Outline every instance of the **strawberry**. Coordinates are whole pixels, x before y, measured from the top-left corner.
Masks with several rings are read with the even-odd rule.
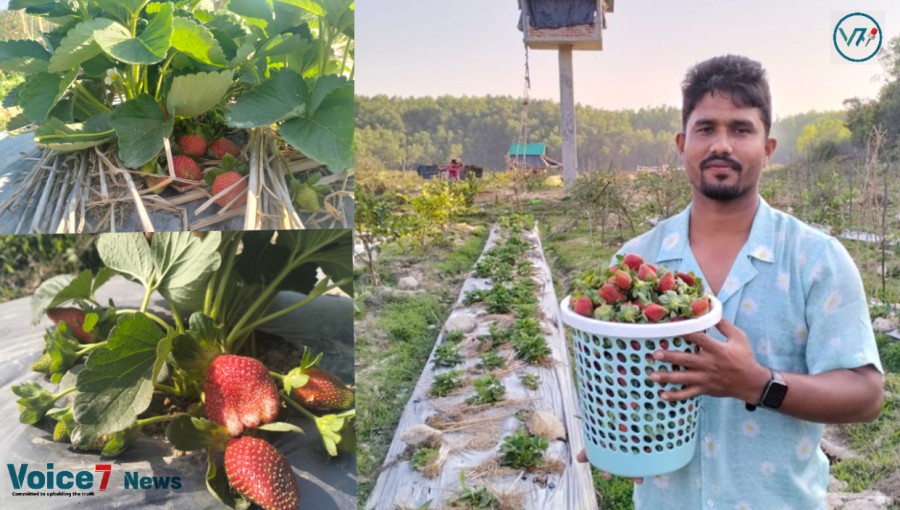
[[[91,343],[94,339],[94,334],[84,331],[83,327],[85,318],[85,313],[81,310],[77,308],[51,308],[46,311],[48,317],[53,323],[57,325],[61,322],[65,322],[73,335],[77,339],[82,343]]]
[[[206,413],[210,420],[227,428],[231,436],[241,435],[245,427],[255,429],[261,422],[268,423],[274,421],[278,414],[280,405],[275,386],[265,366],[258,360],[248,357],[227,354],[217,356],[209,365],[204,386]]]
[[[228,171],[216,176],[212,186],[212,194],[216,195],[240,181],[242,181],[233,188],[222,196],[216,199],[216,203],[222,207],[226,206],[236,198],[238,199],[231,206],[236,207],[243,205],[246,201],[248,185],[239,172],[235,171]]]
[[[338,377],[324,370],[316,368],[307,368],[304,373],[309,376],[307,383],[294,389],[294,397],[304,408],[314,411],[341,411],[346,410],[353,406],[355,398],[353,390],[342,382]]]
[[[197,134],[186,134],[177,139],[177,143],[185,155],[196,157],[201,156],[206,152],[207,144],[206,140],[201,136]]]
[[[687,285],[692,287],[695,283],[695,279],[693,275],[688,273],[684,273],[678,272],[675,276],[679,279],[686,283]]]
[[[644,262],[642,258],[636,254],[626,254],[622,262],[628,267],[632,270],[637,271]]]
[[[624,291],[628,290],[630,288],[632,281],[631,275],[625,271],[619,270],[614,273],[614,282],[616,286]]]
[[[597,320],[606,321],[610,321],[614,318],[615,314],[614,308],[608,304],[603,303],[594,310],[593,314],[593,318]]]
[[[656,323],[663,319],[669,312],[662,306],[654,303],[648,305],[644,308],[643,313],[644,317],[650,322]]]
[[[663,293],[667,291],[675,289],[675,279],[671,272],[666,271],[660,279],[658,286],[659,293]]]
[[[590,298],[586,296],[583,296],[576,299],[573,306],[573,310],[578,314],[587,317],[591,317],[593,313],[593,304]]]
[[[640,280],[646,281],[657,277],[656,270],[647,264],[643,264],[638,267],[637,278]]]
[[[181,155],[177,155],[172,158],[175,176],[182,179],[195,180],[200,180],[202,177],[201,169],[193,159],[187,156]]]
[[[49,354],[45,353],[37,360],[31,364],[30,369],[33,371],[41,373],[51,373],[51,367],[52,359]]]
[[[709,307],[709,298],[702,298],[691,301],[691,311],[692,315],[696,317],[704,314],[708,311]]]
[[[224,460],[226,475],[230,484],[238,493],[266,510],[296,510],[299,505],[299,493],[291,467],[285,457],[275,448],[264,440],[248,436],[230,440],[226,446]]]
[[[54,442],[65,442],[69,440],[70,434],[70,429],[65,421],[61,420],[56,422],[53,432],[52,437]]]
[[[615,303],[624,299],[625,297],[619,290],[615,285],[607,283],[603,285],[600,289],[599,294],[600,298],[604,300],[607,304],[611,304]]]
[[[217,138],[210,143],[209,148],[210,153],[217,159],[222,159],[225,154],[231,154],[235,157],[239,157],[241,150],[232,141],[226,138]]]

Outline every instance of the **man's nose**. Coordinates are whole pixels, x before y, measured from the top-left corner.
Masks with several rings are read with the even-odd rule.
[[[725,129],[717,130],[709,149],[710,153],[723,154],[732,154],[732,143],[728,131]]]

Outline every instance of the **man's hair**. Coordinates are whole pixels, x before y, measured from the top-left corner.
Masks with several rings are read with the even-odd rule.
[[[734,105],[740,107],[756,107],[760,110],[767,137],[771,127],[771,96],[765,71],[759,62],[738,55],[727,55],[713,58],[697,64],[688,71],[682,85],[683,101],[682,117],[684,130],[688,119],[699,101],[708,94],[715,93],[725,97],[729,96]]]

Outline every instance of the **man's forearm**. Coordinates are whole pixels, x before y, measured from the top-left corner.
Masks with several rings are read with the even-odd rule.
[[[782,373],[789,390],[777,412],[809,421],[824,423],[843,423],[871,421],[878,417],[883,405],[883,377],[872,365],[859,368],[837,370],[814,375],[790,373]],[[756,398],[763,391],[761,386]]]

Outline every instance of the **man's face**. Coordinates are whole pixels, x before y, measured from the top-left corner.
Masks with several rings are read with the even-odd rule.
[[[677,135],[676,143],[685,165],[688,177],[694,189],[707,198],[721,202],[727,202],[756,192],[761,172],[775,148],[777,142],[773,139],[767,139],[760,109],[753,107],[739,107],[734,105],[729,94],[716,93],[707,95],[699,101],[687,121],[685,132]]]

